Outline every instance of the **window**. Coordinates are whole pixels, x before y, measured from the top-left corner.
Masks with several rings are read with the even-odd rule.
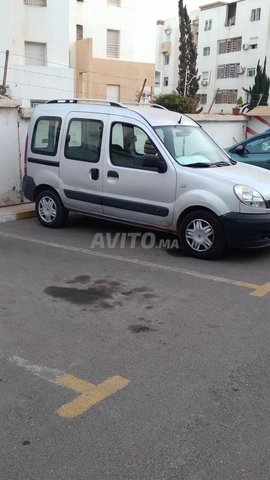
[[[47,0],[24,0],[24,4],[27,5],[43,6],[46,7],[47,5]]]
[[[236,104],[237,100],[237,90],[219,90],[216,96],[215,103],[218,104]]]
[[[226,39],[218,41],[218,53],[220,54],[234,52],[239,51],[241,50],[242,42],[242,37],[233,37],[235,38]]]
[[[77,24],[76,27],[76,37],[77,41],[83,39],[83,25],[81,25]]]
[[[106,96],[106,100],[119,102],[120,98],[120,85],[112,84],[108,84],[106,88],[107,91]]]
[[[217,69],[217,77],[218,79],[229,78],[237,78],[239,73],[240,64],[238,63],[233,63],[235,64],[231,64],[219,65]]]
[[[207,104],[207,94],[200,94],[199,96],[201,105],[203,105]]]
[[[95,163],[99,161],[103,128],[103,123],[97,120],[79,119],[72,119],[69,124],[65,146],[65,157],[74,160]]]
[[[164,65],[169,65],[170,60],[170,56],[168,55],[164,55]]]
[[[119,58],[119,42],[120,32],[117,30],[107,30],[107,57],[112,58]]]
[[[207,56],[210,55],[210,47],[204,47],[203,50],[203,56]]]
[[[168,86],[169,84],[169,77],[164,77],[163,82],[163,86]]]
[[[155,71],[155,87],[160,87],[161,77],[161,75],[159,71]]]
[[[230,3],[227,7],[227,11],[225,23],[225,26],[228,26],[235,25],[236,11],[237,4],[235,1],[234,3]]]
[[[46,64],[46,44],[40,43],[29,42],[25,42],[25,64],[28,65],[41,65],[45,66]]]
[[[112,164],[122,167],[139,169],[150,170],[157,170],[157,167],[152,165],[149,159],[149,155],[153,156],[153,160],[160,155],[157,149],[146,133],[140,128],[134,125],[126,123],[114,123],[111,131],[110,152],[110,156]]]
[[[40,117],[37,121],[35,125],[32,140],[31,148],[32,152],[39,154],[52,156],[56,155],[58,143],[60,130],[61,126],[61,119],[58,117]]]
[[[212,19],[208,19],[210,20],[205,20],[205,24],[204,29],[205,31],[213,29],[212,28]]]
[[[256,72],[256,68],[252,67],[253,68],[247,68],[247,75],[248,77],[252,77],[255,76]]]
[[[120,7],[120,0],[107,0],[107,4],[110,6],[113,6]]]
[[[261,12],[261,8],[255,8],[257,9],[252,9],[251,12],[251,16],[250,20],[253,21],[259,21],[260,19]]]

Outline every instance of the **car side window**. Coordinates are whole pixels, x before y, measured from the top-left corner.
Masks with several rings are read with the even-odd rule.
[[[57,151],[58,144],[61,125],[61,118],[57,117],[50,117],[45,116],[43,117],[39,117],[35,124],[33,132],[31,147],[32,152],[43,155],[55,156]]]
[[[65,157],[69,159],[80,161],[91,162],[95,163],[99,161],[100,155],[102,136],[103,128],[103,124],[101,121],[88,119],[81,119],[75,118],[70,120],[65,143]]]
[[[134,125],[126,123],[115,122],[111,127],[110,146],[110,157],[112,164],[122,167],[157,171],[158,169],[155,161],[165,162],[154,144],[144,130]],[[153,162],[149,161],[153,157]]]
[[[248,142],[245,144],[245,148],[247,153],[254,153],[252,154],[259,153],[264,153],[268,151],[269,153],[270,149],[270,138],[268,137],[264,137],[262,138],[253,140],[253,141]]]

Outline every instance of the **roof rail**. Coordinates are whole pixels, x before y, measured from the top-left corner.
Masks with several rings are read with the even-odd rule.
[[[46,103],[51,104],[59,103],[60,104],[79,103],[88,103],[101,104],[125,108],[125,107],[122,103],[114,101],[98,99],[86,98],[75,98],[71,99],[55,99],[47,101]]]
[[[145,103],[131,102],[127,102],[125,101],[121,103],[124,106],[128,105],[137,106],[142,106],[156,108],[167,110],[167,108],[159,104],[149,103]]]

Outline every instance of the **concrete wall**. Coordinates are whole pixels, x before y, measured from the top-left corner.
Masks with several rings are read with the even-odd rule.
[[[210,136],[223,148],[228,147],[245,139],[246,137],[246,131],[249,119],[243,115],[230,115],[208,114],[201,114],[197,115],[190,115],[190,117],[197,121]]]
[[[18,114],[18,104],[13,101],[4,100],[0,102],[0,143],[1,147],[0,166],[0,206],[6,205],[17,204],[21,202],[21,188],[22,166],[21,159],[23,155],[21,138],[23,137],[24,125],[21,130]]]

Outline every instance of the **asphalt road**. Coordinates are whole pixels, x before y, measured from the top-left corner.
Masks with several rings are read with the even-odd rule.
[[[0,349],[0,480],[269,480],[270,462],[269,341],[270,249],[255,251],[232,251],[218,261],[208,262],[185,257],[179,249],[144,248],[139,237],[134,249],[119,238],[114,248],[109,248],[107,240],[114,238],[117,232],[130,233],[128,228],[73,215],[65,229],[57,230],[44,229],[35,219],[7,223],[0,226],[0,284],[1,290]],[[168,237],[157,235],[156,244]],[[106,232],[112,234],[101,245]]]

